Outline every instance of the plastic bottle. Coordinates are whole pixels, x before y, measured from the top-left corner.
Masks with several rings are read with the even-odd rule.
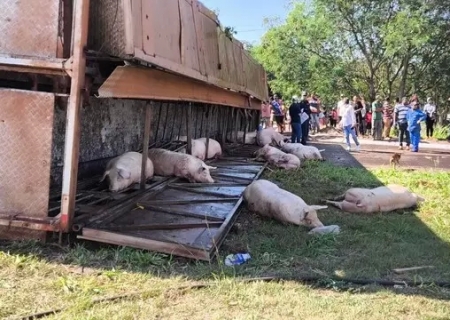
[[[241,265],[243,264],[251,258],[250,254],[246,253],[238,253],[236,254],[232,254],[228,255],[225,259],[225,265],[228,266]]]

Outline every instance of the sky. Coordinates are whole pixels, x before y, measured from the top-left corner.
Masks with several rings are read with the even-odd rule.
[[[204,0],[200,0],[205,6],[214,11],[218,12],[218,16],[221,23],[224,27],[233,27],[237,32],[236,39],[249,42],[253,44],[257,44],[267,29],[264,25],[264,18],[279,18],[284,20],[288,13],[288,5],[290,1],[286,0]]]

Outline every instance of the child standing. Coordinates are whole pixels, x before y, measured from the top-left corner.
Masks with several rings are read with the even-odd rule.
[[[331,113],[330,112],[329,119],[330,125],[332,128],[336,128],[336,126],[338,119],[338,113],[335,106],[334,108],[333,106]]]
[[[366,113],[365,117],[366,125],[366,134],[369,136],[373,135],[372,134],[372,111],[370,110]]]
[[[426,120],[426,114],[420,110],[418,102],[413,102],[412,107],[408,112],[407,115],[408,130],[410,134],[411,150],[413,152],[418,152],[419,147],[420,137],[421,128],[420,123]]]
[[[269,103],[265,101],[263,101],[261,105],[261,124],[263,128],[267,128],[268,127],[270,123],[271,109]]]

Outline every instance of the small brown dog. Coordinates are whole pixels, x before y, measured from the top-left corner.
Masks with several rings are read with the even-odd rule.
[[[390,160],[390,164],[392,167],[393,165],[395,169],[398,164],[399,166],[399,162],[401,158],[401,154],[397,153],[395,153],[391,156]]]

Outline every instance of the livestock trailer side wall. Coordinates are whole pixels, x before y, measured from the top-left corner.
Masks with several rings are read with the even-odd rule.
[[[129,151],[136,151],[142,148],[145,113],[144,107],[150,103],[152,111],[152,118],[150,144],[159,143],[176,139],[178,135],[187,136],[187,110],[188,102],[168,102],[121,99],[99,99],[92,97],[87,105],[81,109],[81,129],[79,177],[82,178],[93,173],[98,174],[105,166],[109,159]],[[192,138],[206,137],[207,128],[209,124],[209,137],[219,139],[224,125],[229,133],[234,130],[244,130],[245,122],[242,112],[230,107],[193,103],[192,107],[191,128]],[[56,107],[54,113],[51,178],[52,186],[59,186],[62,182],[62,170],[63,166],[66,112],[65,104],[61,101]],[[252,110],[252,119],[249,114],[247,130],[252,131],[256,129],[257,113],[260,111]]]

